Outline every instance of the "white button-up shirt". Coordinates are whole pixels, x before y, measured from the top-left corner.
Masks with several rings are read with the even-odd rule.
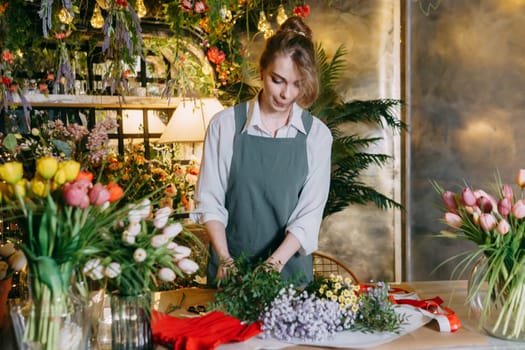
[[[196,188],[195,200],[196,208],[190,216],[193,221],[203,224],[211,220],[218,220],[226,226],[228,221],[228,212],[225,206],[225,198],[233,152],[233,146],[235,131],[235,123],[234,108],[230,107],[216,114],[211,120],[207,130],[198,182]],[[296,207],[290,216],[287,226],[287,231],[295,235],[301,244],[300,254],[309,254],[317,249],[319,232],[323,212],[328,195],[330,183],[332,135],[327,126],[315,116],[307,140],[308,173]],[[257,98],[248,103],[247,121],[242,131],[254,136],[273,137],[263,126]],[[276,138],[292,138],[296,136],[297,132],[306,133],[301,117],[303,109],[294,103],[288,123],[277,131]]]

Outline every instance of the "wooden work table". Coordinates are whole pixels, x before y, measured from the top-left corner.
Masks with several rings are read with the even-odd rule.
[[[477,329],[475,320],[469,314],[465,300],[467,292],[467,281],[422,281],[400,284],[416,291],[422,299],[432,298],[438,296],[444,300],[444,306],[451,308],[460,318],[462,325],[461,329],[454,333],[444,333],[439,331],[434,321],[389,343],[367,349],[371,350],[391,350],[453,349],[472,350],[476,349],[491,350],[510,350],[525,349],[525,343],[501,340],[488,336]],[[198,289],[191,289],[154,293],[154,306],[160,311],[165,311],[176,306],[181,307],[171,314],[175,316],[186,316],[191,315],[186,310],[191,305],[204,305],[214,297],[214,290]],[[310,346],[300,346],[282,343],[278,348],[274,344],[267,346],[260,340],[253,338],[241,343],[231,343],[220,346],[217,350],[239,350],[272,349],[302,350],[325,349],[329,348]]]

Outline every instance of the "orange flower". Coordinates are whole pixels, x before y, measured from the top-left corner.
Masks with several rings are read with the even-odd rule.
[[[87,182],[92,182],[94,178],[94,175],[90,172],[84,171],[80,171],[77,176],[76,179],[76,180],[83,179],[89,181]]]
[[[121,186],[120,186],[116,183],[112,181],[106,185],[106,187],[110,194],[109,202],[113,202],[118,200],[122,197],[124,192]]]
[[[210,61],[211,62],[215,64],[220,64],[224,61],[226,57],[224,52],[219,50],[216,46],[214,46],[210,48],[207,53],[207,56]]]

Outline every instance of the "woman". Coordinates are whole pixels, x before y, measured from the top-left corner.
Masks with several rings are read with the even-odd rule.
[[[252,262],[264,261],[280,272],[283,279],[291,279],[304,285],[313,279],[311,253],[317,248],[320,225],[329,190],[332,135],[326,125],[306,111],[318,96],[318,77],[316,69],[315,52],[310,30],[299,17],[290,17],[268,41],[260,58],[260,73],[263,85],[260,93],[254,100],[220,111],[211,121],[207,131],[196,196],[197,207],[191,218],[205,225],[211,241],[211,255],[208,267],[208,283],[212,284],[224,277],[232,260],[242,255],[249,257]]]

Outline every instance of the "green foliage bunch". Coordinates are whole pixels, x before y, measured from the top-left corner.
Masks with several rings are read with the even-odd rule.
[[[244,321],[251,322],[258,321],[264,309],[277,295],[282,288],[288,284],[280,280],[280,274],[269,266],[262,264],[256,264],[250,263],[246,257],[241,257],[234,262],[229,274],[224,279],[219,282],[215,300],[211,305],[212,309],[220,310]]]

